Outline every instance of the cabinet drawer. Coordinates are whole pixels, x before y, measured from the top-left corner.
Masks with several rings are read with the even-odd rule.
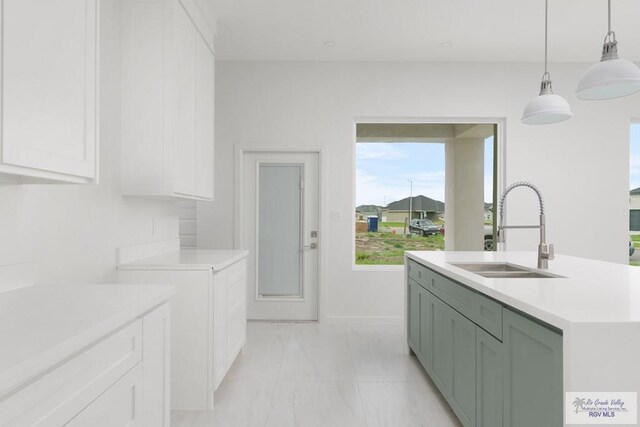
[[[474,293],[474,303],[475,313],[473,320],[481,327],[500,340],[502,340],[503,306],[497,302],[490,299],[478,293]]]
[[[142,321],[138,319],[117,331],[39,378],[0,402],[0,417],[3,427],[14,426],[33,426],[62,425],[79,412],[124,374],[142,360]]]
[[[228,279],[231,284],[246,276],[247,268],[246,263],[246,259],[243,259],[233,264],[227,268],[228,274]]]
[[[432,292],[442,300],[478,325],[497,338],[502,340],[502,310],[503,306],[499,303],[486,297],[479,293],[465,287],[435,272],[431,271],[433,286]]]
[[[105,392],[80,413],[69,422],[66,427],[133,427],[142,425],[141,415],[143,411],[141,407],[142,395],[142,365],[139,364]]]
[[[430,281],[431,272],[429,269],[421,265],[410,259],[409,258],[407,265],[408,272],[408,276],[422,286],[426,288],[431,288],[431,279]]]
[[[474,292],[439,274],[431,271],[433,286],[433,293],[449,305],[467,317],[473,320],[474,306]]]

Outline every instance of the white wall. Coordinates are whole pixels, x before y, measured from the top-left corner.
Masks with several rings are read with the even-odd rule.
[[[48,283],[59,282],[76,283],[114,281],[115,247],[178,237],[177,207],[175,203],[122,197],[119,190],[120,170],[120,90],[119,0],[101,1],[101,51],[100,156],[100,182],[99,186],[47,185],[0,185],[0,265],[26,259],[35,261],[35,281]]]
[[[229,248],[233,245],[233,180],[233,144],[263,145],[297,144],[301,147],[324,147],[325,162],[323,166],[327,195],[323,211],[323,247],[324,315],[330,317],[399,317],[402,312],[402,273],[398,271],[380,272],[354,271],[352,267],[352,240],[354,117],[506,117],[507,151],[507,183],[522,179],[531,180],[541,188],[547,205],[548,241],[555,243],[557,252],[623,263],[627,261],[628,195],[628,141],[630,118],[639,115],[640,96],[597,103],[578,102],[572,94],[578,78],[588,64],[551,64],[555,92],[567,97],[576,116],[567,123],[533,128],[520,123],[521,112],[530,97],[537,95],[542,69],[540,64],[274,62],[220,62],[216,63],[216,200],[214,204],[198,204],[198,242],[201,247]],[[522,188],[509,195],[509,218],[511,222],[537,222],[537,199]],[[536,250],[537,232],[533,231],[512,231],[509,238],[509,249]],[[332,210],[342,210],[342,220],[330,222],[328,213]]]

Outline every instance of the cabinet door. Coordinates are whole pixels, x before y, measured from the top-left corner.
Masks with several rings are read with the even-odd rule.
[[[214,169],[214,55],[203,38],[198,33],[196,50],[197,62],[196,91],[196,159],[197,163],[196,168],[197,179],[196,184],[197,197],[213,199]]]
[[[97,50],[98,0],[66,0],[52,1],[30,0],[3,0],[1,16],[2,69],[1,118],[2,163],[9,165],[85,178],[96,178]]]
[[[247,289],[245,276],[239,277],[233,282],[229,273],[229,283],[227,297],[227,365],[231,365],[240,351],[245,341],[246,325],[247,321],[246,310],[246,297]]]
[[[142,426],[145,424],[141,420],[141,406],[142,366],[139,364],[126,374],[86,408],[65,425],[69,427],[129,427]]]
[[[453,348],[452,337],[453,333],[452,328],[452,323],[451,308],[444,303],[438,298],[434,296],[433,301],[433,362],[432,379],[445,397],[449,395],[451,389],[452,379],[452,366]]]
[[[420,350],[420,286],[413,282],[409,278],[408,289],[408,314],[407,319],[408,323],[407,327],[408,331],[408,341],[411,348],[416,354],[421,351]]]
[[[487,427],[502,426],[503,383],[502,382],[503,354],[502,343],[492,336],[480,328],[476,328],[476,425],[479,427]]]
[[[214,377],[213,381],[214,389],[218,387],[222,380],[226,372],[227,362],[227,331],[228,327],[227,322],[228,314],[227,309],[228,287],[228,270],[222,270],[214,275],[213,284],[213,291],[214,295],[213,302],[213,355]]]
[[[448,307],[449,311],[451,327],[452,371],[451,386],[449,400],[455,413],[465,426],[475,426],[476,417],[476,325],[456,311]]]
[[[175,58],[174,65],[174,78],[172,84],[174,95],[174,104],[172,121],[173,125],[172,137],[174,154],[173,185],[173,192],[179,195],[195,196],[197,192],[196,187],[196,88],[195,82],[197,65],[196,60],[197,38],[199,37],[191,19],[178,0],[173,1],[173,46]]]
[[[555,427],[563,424],[562,340],[562,336],[548,328],[523,316],[505,308],[503,315],[504,362],[503,371],[504,393],[503,416],[504,424],[513,427]]]
[[[419,351],[425,365],[427,372],[431,373],[433,369],[433,306],[435,297],[428,291],[421,288],[419,293],[420,297],[420,340]]]
[[[145,426],[169,427],[170,423],[170,340],[171,333],[170,318],[170,304],[166,303],[147,315],[143,319],[143,403]]]

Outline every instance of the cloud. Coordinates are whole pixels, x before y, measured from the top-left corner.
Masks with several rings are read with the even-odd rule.
[[[640,155],[631,154],[630,159],[630,188],[632,189],[640,187]]]
[[[440,183],[444,185],[445,179],[445,171],[432,171],[415,173],[411,175],[405,175],[407,179],[413,180],[415,185],[429,185],[435,183]]]
[[[356,158],[359,160],[371,160],[376,159],[397,160],[406,158],[406,154],[401,150],[388,143],[362,143],[360,144],[356,144]]]
[[[372,204],[384,206],[394,201],[400,200],[409,196],[411,191],[410,184],[405,178],[387,178],[381,177],[360,169],[356,169],[356,206],[367,204]],[[422,195],[438,200],[444,201],[444,178],[441,183],[431,183],[414,181],[413,188],[413,196]]]

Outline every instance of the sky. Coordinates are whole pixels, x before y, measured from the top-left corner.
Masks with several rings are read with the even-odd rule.
[[[422,195],[445,202],[445,168],[444,143],[375,143],[356,143],[356,206],[371,204],[385,206],[394,201],[409,197],[411,184],[408,180],[413,180],[413,196]],[[492,137],[485,141],[485,191],[484,200],[489,203],[492,201]]]
[[[640,124],[631,124],[630,147],[630,189],[634,189],[640,187]]]

